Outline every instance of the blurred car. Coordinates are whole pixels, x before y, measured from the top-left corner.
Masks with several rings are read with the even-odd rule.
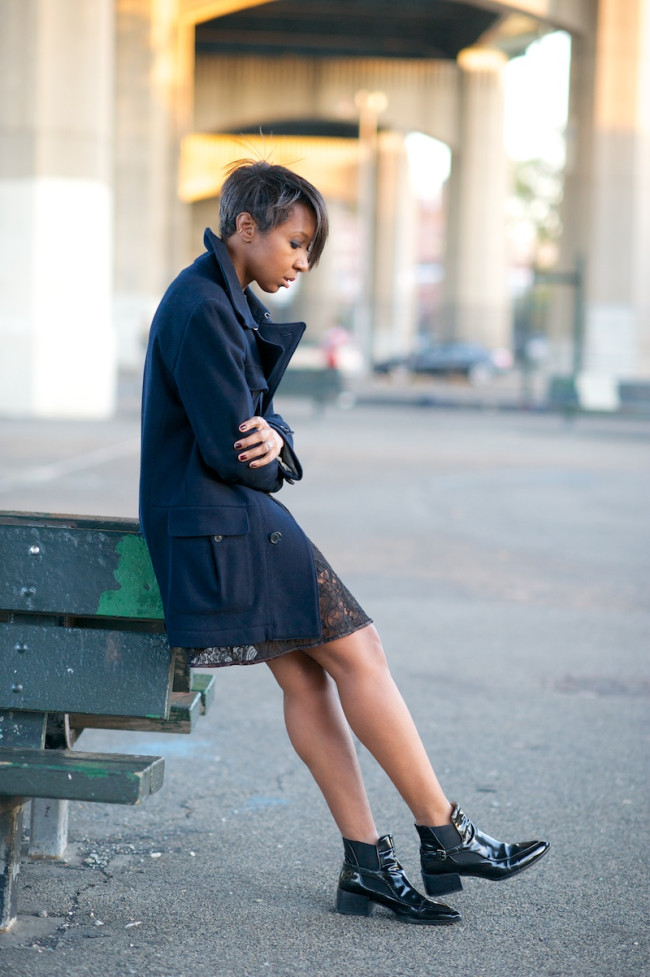
[[[463,376],[473,383],[485,382],[498,374],[509,370],[513,365],[513,357],[508,349],[491,350],[481,344],[462,342],[452,342],[426,347],[415,354],[408,362],[409,369],[414,373],[444,376]]]

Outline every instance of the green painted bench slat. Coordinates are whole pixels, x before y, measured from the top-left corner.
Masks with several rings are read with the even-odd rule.
[[[136,731],[159,732],[182,734],[191,733],[203,711],[201,692],[173,692],[170,710],[168,719],[114,716],[71,713],[69,717],[70,728],[79,732],[86,728],[113,729]]]
[[[137,804],[162,786],[164,766],[163,758],[84,753],[70,750],[77,730],[70,728],[70,714],[80,714],[85,726],[190,732],[201,710],[202,691],[190,692],[190,672],[183,654],[175,659],[166,638],[161,600],[145,541],[134,519],[0,511],[0,849],[0,930],[6,930],[15,922],[24,800],[30,798],[52,801],[82,800],[109,803]],[[47,837],[48,856],[62,857],[68,826],[58,819],[53,843],[51,827]],[[39,831],[40,800],[32,805],[32,839],[46,836]],[[63,803],[55,817],[63,818]]]
[[[88,517],[84,519],[4,512],[0,514],[0,608],[7,611],[69,615],[132,618],[161,622],[163,618],[162,602],[145,541],[135,520],[112,520]]]
[[[173,667],[173,655],[165,635],[122,631],[45,626],[0,622],[0,710],[21,710],[51,712],[86,712],[167,718]]]
[[[212,704],[215,698],[216,692],[216,681],[214,675],[207,675],[203,673],[193,673],[191,677],[191,690],[200,693],[201,699],[201,715],[205,714]]]
[[[163,785],[164,758],[52,750],[11,749],[0,748],[0,794],[18,797],[42,797],[136,805]]]

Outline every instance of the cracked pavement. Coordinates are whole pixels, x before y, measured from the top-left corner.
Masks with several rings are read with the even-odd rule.
[[[577,418],[573,423],[548,415],[371,407],[315,415],[298,403],[277,404],[293,424],[307,478],[282,496],[378,625],[394,671],[448,794],[486,831],[501,838],[548,836],[553,848],[540,867],[500,886],[469,879],[448,902],[464,914],[461,925],[443,928],[407,927],[382,910],[370,920],[337,916],[332,907],[343,847],[320,796],[289,746],[282,722],[279,690],[265,667],[228,668],[218,671],[216,701],[191,736],[89,730],[79,740],[79,749],[165,756],[165,785],[140,808],[73,803],[70,808],[70,843],[66,863],[22,862],[17,927],[0,938],[0,977],[338,977],[351,972],[357,977],[639,977],[648,972],[648,846],[647,798],[650,535],[647,516],[650,423],[622,418]],[[138,422],[135,415],[103,423],[0,421],[3,447],[0,507],[129,516],[136,512],[137,452],[107,448],[133,444]],[[400,859],[415,884],[419,883],[417,841],[407,809],[370,757],[359,751],[379,829],[393,832]]]

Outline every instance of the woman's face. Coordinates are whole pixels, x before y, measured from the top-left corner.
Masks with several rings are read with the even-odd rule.
[[[274,293],[283,287],[287,288],[297,278],[298,274],[309,270],[308,249],[316,229],[315,217],[309,208],[298,202],[293,207],[287,220],[270,231],[262,233],[249,215],[238,215],[238,229],[242,244],[233,260],[241,283],[244,288],[254,280],[266,293]]]

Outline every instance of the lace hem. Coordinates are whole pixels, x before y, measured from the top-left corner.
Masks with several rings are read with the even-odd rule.
[[[184,649],[190,666],[207,668],[234,665],[247,665],[275,658],[294,650],[309,648],[344,637],[370,624],[370,619],[318,549],[311,543],[316,569],[322,627],[321,637],[308,639],[296,638],[264,641],[253,645],[224,646]]]

